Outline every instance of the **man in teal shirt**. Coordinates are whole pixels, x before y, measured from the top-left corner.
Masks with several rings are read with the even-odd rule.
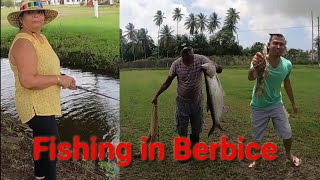
[[[294,156],[290,152],[292,141],[292,132],[285,109],[283,105],[281,91],[281,84],[284,83],[285,90],[290,99],[294,114],[296,114],[298,110],[294,100],[294,98],[290,81],[290,74],[292,67],[291,62],[283,57],[282,56],[286,47],[286,42],[285,37],[281,34],[270,34],[269,42],[267,46],[268,50],[267,62],[266,64],[262,54],[259,52],[253,57],[248,75],[249,81],[256,80],[253,90],[251,104],[250,102],[252,114],[251,116],[252,120],[253,141],[260,143],[262,139],[270,118],[272,119],[274,127],[277,133],[283,140],[287,158],[292,162],[294,166],[300,166],[301,160]],[[261,81],[257,77],[258,71],[265,67],[265,65],[268,72]],[[255,167],[260,161],[258,160],[251,163],[248,167]],[[257,93],[257,87],[261,87],[262,93]]]

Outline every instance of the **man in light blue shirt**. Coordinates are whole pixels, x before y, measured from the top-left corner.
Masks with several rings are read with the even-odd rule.
[[[283,140],[287,158],[292,162],[294,166],[300,166],[301,160],[291,154],[292,132],[285,109],[283,105],[281,91],[281,84],[284,83],[285,90],[290,99],[294,114],[296,114],[298,110],[294,100],[294,98],[290,81],[290,76],[292,65],[290,61],[282,57],[286,47],[286,42],[285,37],[281,34],[270,34],[269,42],[267,47],[268,49],[267,63],[265,62],[264,57],[259,51],[253,58],[251,63],[251,67],[248,74],[248,78],[250,81],[255,80],[255,84],[253,90],[251,104],[250,102],[252,114],[251,116],[252,120],[253,141],[260,143],[262,139],[270,118],[272,119],[274,127],[277,133]],[[265,66],[268,73],[263,77],[258,76],[258,72],[265,68]],[[248,167],[255,167],[260,161],[258,160],[251,163]]]

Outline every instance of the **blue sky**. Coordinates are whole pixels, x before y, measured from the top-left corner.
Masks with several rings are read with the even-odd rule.
[[[181,8],[184,16],[181,22],[179,22],[179,34],[189,33],[184,28],[184,22],[189,13],[199,14],[201,12],[209,17],[212,12],[216,12],[221,19],[221,25],[223,23],[226,13],[229,8],[235,8],[240,14],[240,20],[237,25],[240,44],[245,47],[249,47],[256,42],[262,42],[264,43],[268,41],[269,33],[284,33],[288,42],[287,47],[307,50],[311,50],[311,11],[313,11],[314,17],[314,36],[317,36],[317,21],[316,17],[320,15],[320,0],[267,0],[269,1],[261,0],[186,0],[182,1],[174,0],[122,0],[120,7],[120,28],[125,32],[125,26],[130,22],[134,24],[136,29],[143,28],[147,28],[149,35],[157,41],[157,36],[158,28],[153,21],[153,17],[157,10],[162,10],[165,14],[165,18],[162,25],[169,25],[176,35],[176,23],[172,19],[172,12],[177,7]]]

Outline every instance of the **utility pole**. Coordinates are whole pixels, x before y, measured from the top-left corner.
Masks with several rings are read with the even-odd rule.
[[[98,0],[93,0],[94,10],[94,15],[97,19],[99,17],[98,4]]]
[[[319,30],[319,25],[320,27],[319,22],[319,15],[318,18],[318,64],[320,68],[320,43]]]
[[[311,57],[311,62],[313,65],[314,61],[314,51],[313,53],[314,49],[314,39],[313,32],[314,34],[313,25],[313,13],[311,10],[311,14],[312,26],[312,42]]]

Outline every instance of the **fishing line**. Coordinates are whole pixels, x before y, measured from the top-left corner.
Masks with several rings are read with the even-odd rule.
[[[120,100],[106,95],[90,90],[89,90],[81,86],[76,86],[77,89],[79,89],[89,92],[97,94],[101,96],[102,96],[115,100],[120,101]]]
[[[94,93],[101,96],[109,98],[115,100],[120,101],[120,100],[106,95],[90,90],[87,89],[87,88],[80,86],[76,86],[77,89],[79,89],[89,92]],[[59,74],[64,75],[65,75],[67,74],[61,73]]]

